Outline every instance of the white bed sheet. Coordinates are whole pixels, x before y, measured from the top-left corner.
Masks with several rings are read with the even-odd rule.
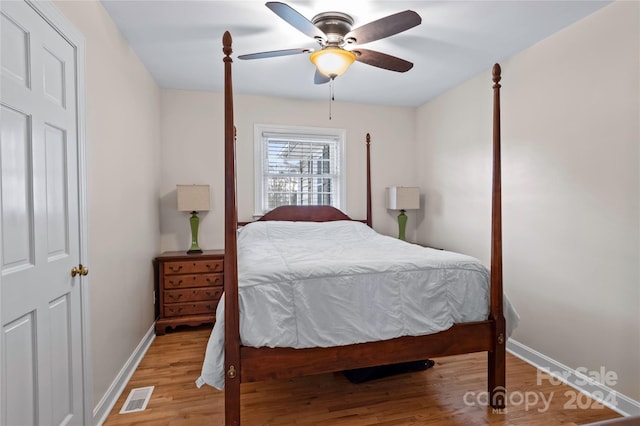
[[[431,334],[450,328],[453,324],[487,319],[489,303],[489,272],[477,259],[461,254],[422,247],[379,234],[362,223],[351,221],[324,222],[320,223],[267,221],[251,223],[241,229],[238,235],[238,270],[241,343],[246,346],[261,347],[327,347],[389,339],[402,336]],[[221,390],[224,385],[224,295],[216,311],[217,320],[208,343],[201,376],[197,381],[198,387],[206,383]],[[518,316],[505,296],[505,313],[508,335],[517,324]]]

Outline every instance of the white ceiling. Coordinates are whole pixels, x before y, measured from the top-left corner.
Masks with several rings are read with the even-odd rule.
[[[310,20],[317,13],[336,10],[351,15],[355,21],[353,28],[394,13],[408,9],[416,11],[422,18],[422,24],[407,31],[363,46],[411,61],[415,67],[406,73],[396,73],[356,62],[344,75],[335,79],[334,87],[335,101],[407,106],[419,106],[450,88],[490,68],[493,64],[504,60],[606,5],[611,1],[451,1],[294,0],[285,2]],[[314,67],[306,54],[255,60],[238,60],[236,55],[264,51],[304,47],[317,48],[315,42],[288,24],[264,5],[264,1],[246,0],[225,1],[101,0],[105,7],[130,44],[162,88],[223,92],[222,35],[228,29],[233,37],[233,80],[236,93],[316,100],[329,100],[329,85],[313,85]]]

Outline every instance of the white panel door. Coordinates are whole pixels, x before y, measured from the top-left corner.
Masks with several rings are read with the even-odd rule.
[[[2,398],[0,425],[51,425],[83,423],[83,363],[81,311],[81,276],[72,277],[71,270],[79,265],[80,253],[78,133],[74,48],[27,3],[20,1],[2,1],[1,6],[0,166],[1,260],[0,296],[1,300],[0,394]]]

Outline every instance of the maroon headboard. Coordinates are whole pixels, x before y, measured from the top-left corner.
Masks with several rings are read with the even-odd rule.
[[[297,221],[318,222],[322,222],[344,220],[354,220],[341,211],[331,206],[322,205],[316,206],[298,206],[288,205],[278,207],[272,210],[261,217],[258,221]]]

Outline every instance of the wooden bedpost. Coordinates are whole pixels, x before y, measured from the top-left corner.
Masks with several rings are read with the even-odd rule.
[[[370,148],[371,138],[369,132],[366,135],[366,171],[367,199],[366,201],[367,205],[366,222],[369,227],[372,227],[372,212],[371,179],[371,169]]]
[[[235,133],[233,107],[232,78],[231,68],[232,38],[228,31],[223,34],[223,45],[225,77],[224,102],[225,112],[224,122],[225,130],[225,246],[224,269],[225,337],[225,425],[240,426],[240,348],[238,303],[237,248],[236,234],[237,230],[236,178],[235,163]]]
[[[492,69],[494,100],[493,125],[493,171],[492,194],[492,218],[490,294],[490,319],[494,321],[493,349],[488,353],[488,390],[491,396],[490,403],[493,408],[498,409],[504,408],[506,403],[506,374],[505,363],[506,327],[503,309],[502,256],[502,231],[501,208],[501,147],[500,116],[500,92],[501,68],[499,64],[495,64]]]

